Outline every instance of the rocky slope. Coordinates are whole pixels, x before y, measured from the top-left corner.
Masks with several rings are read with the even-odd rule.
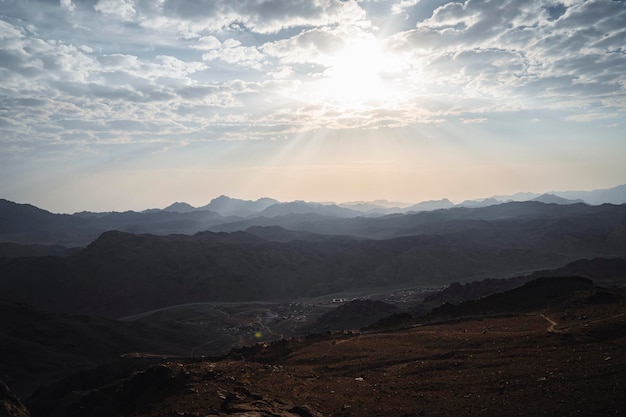
[[[21,402],[5,384],[0,379],[0,417],[30,417],[30,413],[24,406]]]
[[[0,293],[8,300],[28,303],[51,311],[100,315],[116,318],[166,306],[201,301],[231,301],[270,300],[317,296],[351,289],[393,285],[442,285],[486,277],[508,276],[523,271],[559,266],[582,257],[626,255],[626,216],[616,207],[593,208],[607,213],[591,220],[588,206],[570,205],[583,217],[566,217],[540,203],[534,203],[541,218],[501,219],[503,215],[516,216],[521,212],[528,213],[528,207],[509,206],[482,209],[480,216],[493,220],[474,220],[467,218],[469,212],[459,211],[462,220],[449,220],[454,213],[430,213],[435,219],[441,216],[445,219],[414,230],[416,235],[379,240],[298,233],[296,240],[288,240],[280,230],[267,231],[273,237],[268,240],[261,235],[244,232],[222,233],[205,232],[194,235],[141,235],[113,231],[105,233],[82,251],[63,257],[0,258]],[[313,240],[297,240],[311,235]]]
[[[414,325],[398,330],[384,332],[345,332],[286,340],[234,351],[228,356],[189,361],[166,361],[143,370],[98,380],[86,374],[70,379],[37,393],[27,402],[34,416],[176,416],[439,416],[532,416],[547,415],[596,417],[625,414],[626,404],[622,383],[626,375],[626,325],[624,292],[606,289],[613,297],[596,297],[593,288],[561,295],[569,300],[558,306],[505,317],[485,317],[475,320],[461,320],[435,325]]]

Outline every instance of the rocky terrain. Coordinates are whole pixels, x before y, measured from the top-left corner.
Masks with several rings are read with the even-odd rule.
[[[5,417],[30,417],[30,412],[26,409],[22,403],[15,395],[6,385],[5,383],[0,380],[0,416]]]
[[[560,294],[561,302],[555,307],[536,306],[531,311],[430,324],[415,322],[401,329],[383,332],[348,331],[290,339],[233,350],[228,356],[189,360],[164,360],[143,370],[130,370],[126,373],[98,371],[99,379],[88,373],[74,377],[39,391],[26,402],[34,416],[269,416],[537,416],[597,416],[622,415],[626,412],[626,399],[623,383],[626,373],[626,335],[625,296],[621,290],[600,289],[577,279],[560,279],[571,289]],[[546,281],[532,284],[531,290],[555,283]]]

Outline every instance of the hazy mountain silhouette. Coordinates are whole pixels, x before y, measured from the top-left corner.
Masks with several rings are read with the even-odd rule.
[[[296,214],[313,214],[323,216],[327,216],[344,218],[360,216],[363,213],[335,205],[326,205],[315,203],[308,203],[301,201],[296,201],[294,202],[273,204],[255,215],[259,217],[275,217]]]
[[[502,201],[500,201],[494,198],[484,198],[486,199],[476,200],[466,200],[456,206],[461,207],[472,208],[487,207],[493,205],[497,205],[502,203]]]
[[[547,204],[571,204],[586,203],[581,199],[572,200],[557,196],[558,195],[550,194],[546,193],[532,199],[531,201],[535,201]]]
[[[406,224],[420,225],[426,217],[419,219],[401,216],[405,214],[421,214],[439,210],[435,215],[448,220],[461,217],[455,209],[500,207],[494,211],[516,210],[511,205],[504,205],[496,199],[469,200],[455,206],[448,200],[429,201],[407,206],[391,207],[394,203],[383,201],[348,203],[342,205],[314,203],[300,201],[282,203],[270,198],[264,198],[254,201],[242,200],[220,195],[205,206],[197,208],[183,202],[174,203],[162,210],[152,209],[139,212],[82,212],[71,215],[51,213],[28,204],[20,204],[0,199],[0,241],[33,244],[61,245],[67,247],[87,245],[107,230],[119,230],[133,233],[172,234],[176,233],[193,234],[204,230],[223,231],[245,230],[253,226],[278,226],[289,229],[320,234],[346,234],[374,238],[385,238],[413,234],[416,230],[406,230]],[[587,198],[586,202],[592,204],[609,201],[616,202],[626,201],[626,185],[604,190],[581,192],[556,193],[534,197],[545,203],[576,206],[574,197],[578,196]],[[522,206],[521,210],[538,211],[531,206]],[[546,212],[559,209],[543,207]],[[470,217],[472,212],[465,212]]]
[[[550,191],[549,194],[569,200],[582,200],[584,203],[592,205],[611,204],[626,204],[626,185],[620,185],[607,189],[603,189],[588,191]],[[491,197],[503,202],[510,201],[529,201],[541,196],[537,193],[521,192],[511,195],[500,195]]]
[[[257,217],[230,223],[223,223],[210,228],[214,231],[227,231],[245,230],[253,226],[277,226],[296,231],[304,231],[318,234],[337,235],[349,235],[376,239],[425,234],[448,234],[491,227],[487,222],[510,220],[514,222],[523,220],[536,222],[525,224],[521,223],[516,226],[527,229],[528,234],[536,233],[533,227],[548,227],[554,229],[565,229],[567,224],[557,225],[554,220],[571,218],[582,227],[589,221],[590,217],[597,216],[599,221],[619,222],[626,207],[606,205],[593,207],[582,204],[560,205],[535,202],[512,202],[487,207],[475,208],[454,207],[450,209],[406,214],[399,214],[370,218],[362,217],[342,219],[311,214],[277,216],[273,218]]]
[[[199,210],[187,213],[169,212],[165,211],[90,213],[85,212],[74,215],[54,214],[28,204],[19,204],[5,200],[0,200],[0,241],[30,244],[38,244],[61,245],[69,247],[76,246],[84,246],[96,239],[102,233],[109,230],[118,230],[136,233],[150,233],[161,234],[184,233],[192,234],[208,228],[213,225],[235,220],[235,218],[224,217],[217,213],[204,210]]]
[[[280,203],[278,201],[270,198],[263,198],[253,201],[230,198],[230,197],[222,195],[214,199],[208,204],[197,209],[202,210],[207,210],[215,212],[225,216],[233,216],[246,217],[260,212],[274,204]]]
[[[165,211],[170,212],[185,213],[189,213],[194,211],[198,211],[198,209],[185,202],[176,202],[168,206],[162,210]]]
[[[413,205],[406,208],[404,212],[417,211],[429,211],[441,209],[447,209],[455,206],[450,200],[446,199],[441,199],[443,200],[438,200],[426,201],[419,203]]]
[[[626,204],[626,184],[624,185],[620,185],[612,188],[589,191],[560,191],[550,193],[568,199],[580,199],[589,204],[596,205],[609,203],[610,204]]]

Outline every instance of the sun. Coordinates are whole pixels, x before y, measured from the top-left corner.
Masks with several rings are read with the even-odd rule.
[[[386,51],[382,42],[372,35],[359,37],[346,41],[342,47],[325,58],[326,68],[315,86],[314,95],[326,103],[342,108],[352,108],[375,107],[388,104],[393,101],[399,100],[403,95],[402,90],[395,81],[397,74],[402,70],[402,64],[398,57]]]

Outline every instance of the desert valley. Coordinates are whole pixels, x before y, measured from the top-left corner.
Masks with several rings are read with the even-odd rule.
[[[2,315],[0,378],[7,385],[2,405],[9,416],[199,416],[218,415],[251,416],[573,415],[593,416],[622,415],[626,409],[623,380],[626,372],[626,206],[614,200],[626,197],[623,186],[581,196],[612,199],[610,203],[545,195],[529,201],[476,200],[455,205],[446,200],[393,208],[362,202],[351,206],[300,202],[283,203],[270,199],[251,201],[220,197],[200,209],[179,202],[165,209],[140,212],[54,214],[30,205],[0,201],[0,292]]]

